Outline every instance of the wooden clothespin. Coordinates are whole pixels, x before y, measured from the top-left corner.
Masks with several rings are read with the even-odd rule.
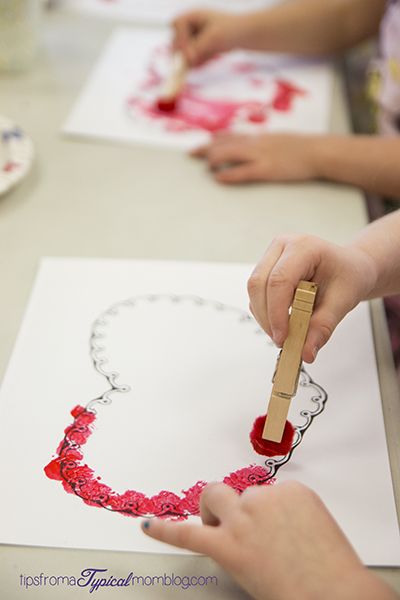
[[[317,293],[318,285],[312,282],[301,281],[296,290],[289,319],[289,331],[278,359],[273,379],[273,386],[268,407],[266,420],[262,435],[262,439],[276,442],[281,442],[292,397],[296,394],[302,360],[301,358]]]
[[[181,51],[176,51],[172,54],[171,61],[171,67],[169,75],[165,81],[159,98],[157,102],[157,109],[163,112],[171,112],[175,110],[177,101],[185,83],[188,66],[184,56]]]

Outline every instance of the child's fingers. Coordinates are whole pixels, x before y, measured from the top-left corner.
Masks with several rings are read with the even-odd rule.
[[[250,146],[254,140],[256,136],[228,132],[224,131],[220,131],[213,134],[212,142],[212,146],[217,147],[215,146],[231,145],[235,143],[243,146],[243,144]]]
[[[335,318],[325,308],[321,311],[316,311],[312,317],[306,341],[303,349],[302,356],[303,360],[307,363],[312,363],[315,359],[320,349],[327,343],[340,320]]]
[[[203,30],[194,38],[190,48],[191,63],[194,67],[200,65],[213,57],[218,51],[218,39],[214,32],[208,28]]]
[[[318,352],[329,340],[337,326],[345,316],[355,305],[343,291],[343,285],[340,286],[332,284],[326,291],[323,296],[323,302],[315,309],[310,321],[310,325],[305,345],[303,351],[303,358],[305,362],[310,363],[316,358]]]
[[[258,164],[252,163],[245,163],[224,168],[218,171],[214,175],[216,180],[221,183],[230,184],[234,184],[261,180],[262,178]]]
[[[174,49],[184,50],[187,44],[190,39],[190,14],[188,15],[184,15],[175,19],[173,22],[174,35],[173,44]]]
[[[222,520],[229,516],[233,509],[237,508],[239,501],[239,495],[230,487],[220,483],[211,483],[203,491],[200,497],[200,514],[203,522],[207,525],[215,526],[221,523]]]
[[[210,142],[192,150],[190,153],[191,156],[202,158],[209,158],[214,150],[230,149],[235,148],[239,148],[243,151],[244,146],[248,144],[250,136],[238,134],[234,134],[223,132],[216,132]]]
[[[207,156],[210,146],[210,144],[206,144],[201,146],[200,146],[190,151],[190,156],[197,158],[204,158]]]
[[[315,270],[315,266],[312,254],[308,247],[303,249],[300,244],[287,247],[272,269],[269,276],[267,284],[267,294],[268,316],[269,322],[274,340],[277,345],[281,346],[287,337],[288,329],[289,311],[294,295],[296,288],[301,280],[308,280],[312,278]]]
[[[264,330],[272,337],[272,332],[269,321],[267,299],[267,283],[270,272],[273,267],[282,254],[284,247],[284,241],[280,239],[272,242],[252,273],[248,281],[247,287],[250,301],[251,312]]]
[[[202,11],[193,11],[176,18],[173,22],[174,34],[173,47],[182,51],[190,66],[193,65],[195,59],[194,52],[194,46],[196,37],[204,26],[207,19],[207,14]]]
[[[210,549],[216,541],[216,536],[219,534],[217,528],[189,523],[181,523],[159,519],[151,519],[143,522],[141,526],[143,531],[149,536],[162,542],[178,547],[187,549],[192,551],[206,554],[210,553]]]
[[[209,155],[211,151],[222,143],[220,140],[214,138],[208,143],[200,146],[190,151],[190,155],[194,157],[203,158],[208,158]]]
[[[237,134],[228,132],[224,130],[220,130],[222,131],[218,131],[213,134],[213,138],[214,142],[221,142],[230,141],[233,139],[241,139],[249,137],[242,134]]]
[[[142,529],[149,536],[160,541],[179,547],[188,549],[196,552],[208,554],[211,556],[216,555],[224,544],[223,537],[217,525],[230,516],[239,502],[239,496],[232,488],[220,483],[215,483],[207,485],[200,497],[200,512],[204,525],[198,525],[190,523],[180,523],[158,519],[145,520],[142,524]]]
[[[230,144],[225,144],[215,145],[208,150],[207,157],[209,166],[212,170],[216,170],[223,168],[226,170],[237,166],[240,164],[246,164],[249,160],[249,153],[247,149],[237,143],[234,142]]]

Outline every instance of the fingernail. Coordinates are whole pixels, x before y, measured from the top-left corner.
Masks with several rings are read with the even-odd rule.
[[[282,332],[279,330],[273,330],[272,333],[275,344],[280,347],[282,344]]]
[[[145,520],[142,525],[143,529],[144,529],[148,530],[150,527],[150,520]]]
[[[314,359],[315,360],[317,356],[319,349],[318,347],[314,347],[312,351],[312,355]]]

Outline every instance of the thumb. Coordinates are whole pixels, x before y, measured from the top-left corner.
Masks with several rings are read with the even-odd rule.
[[[313,314],[310,321],[310,325],[302,356],[304,361],[311,364],[315,359],[319,351],[329,340],[338,325],[346,315],[357,303],[350,298],[348,298],[332,293],[326,295],[321,303],[316,309]]]
[[[190,49],[190,56],[191,64],[194,66],[200,65],[210,59],[221,51],[221,44],[217,32],[211,28],[201,31],[197,37],[193,39]]]
[[[302,356],[304,361],[311,364],[315,359],[320,349],[327,343],[341,319],[323,309],[315,312],[310,322],[310,325],[307,337],[303,350]]]
[[[202,35],[204,30],[207,28],[208,17],[208,13],[204,11],[195,11],[189,12],[177,17],[172,23],[173,31],[173,50],[180,50],[183,54],[189,66],[194,66],[194,51],[197,37]]]

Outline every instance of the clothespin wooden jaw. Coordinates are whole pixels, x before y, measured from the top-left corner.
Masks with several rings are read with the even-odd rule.
[[[267,417],[262,435],[263,439],[277,442],[281,442],[292,397],[296,394],[302,361],[301,357],[307,334],[318,287],[316,283],[301,281],[296,290],[290,313],[288,335],[278,358],[273,380],[273,386],[267,412]]]
[[[169,76],[165,82],[160,96],[164,99],[169,99],[176,98],[181,91],[184,85],[188,69],[187,63],[183,55],[180,51],[175,51],[171,58],[171,70]]]

